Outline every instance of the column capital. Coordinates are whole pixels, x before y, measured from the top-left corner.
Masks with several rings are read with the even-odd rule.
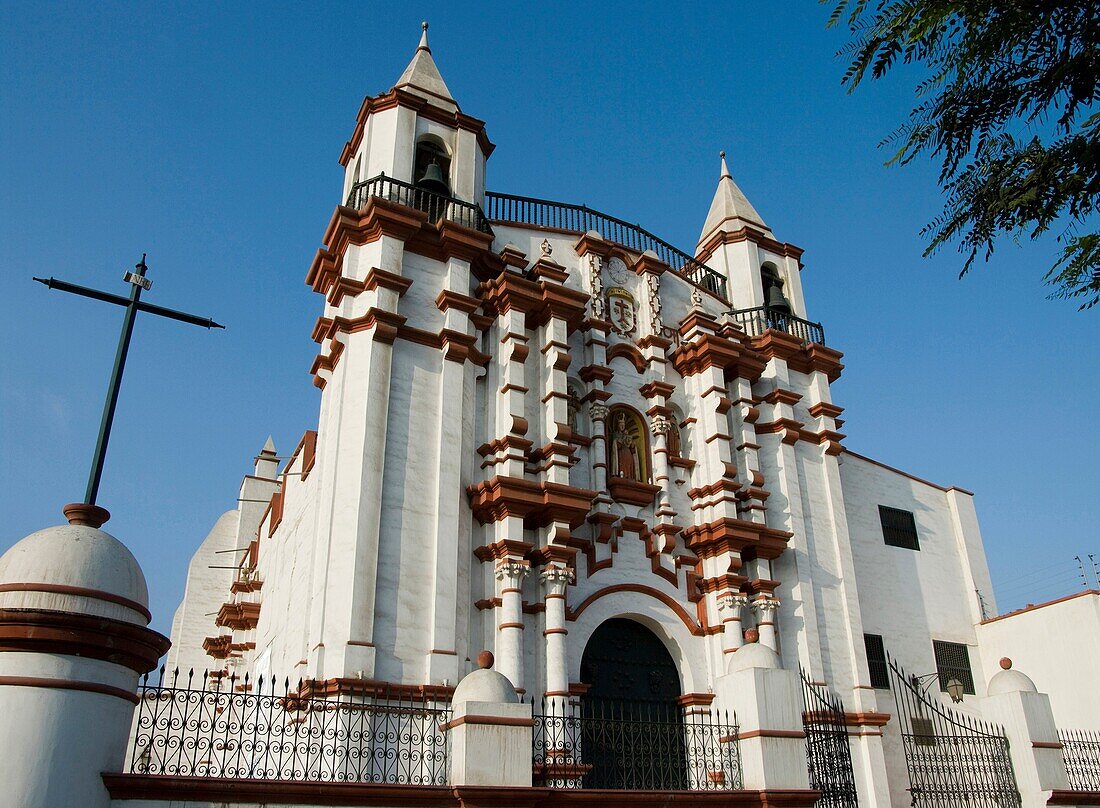
[[[654,415],[651,419],[650,428],[654,436],[662,434],[668,435],[673,430],[673,422],[668,417],[661,415]]]
[[[717,603],[719,611],[732,611],[739,614],[743,608],[748,605],[749,601],[748,597],[741,593],[725,592],[718,595]]]
[[[775,598],[759,598],[751,602],[751,608],[761,616],[766,616],[777,610],[780,604],[779,600]]]
[[[573,570],[567,567],[553,566],[549,566],[542,569],[540,573],[540,580],[548,586],[561,584],[566,585],[573,582],[574,578],[574,574]]]
[[[530,570],[529,566],[526,562],[503,560],[496,565],[495,570],[495,576],[498,581],[507,581],[518,586],[526,576]]]
[[[609,409],[606,405],[594,401],[589,404],[589,416],[595,421],[602,421],[606,419],[609,413]]]

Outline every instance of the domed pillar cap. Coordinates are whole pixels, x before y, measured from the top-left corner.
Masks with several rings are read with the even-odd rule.
[[[493,654],[488,651],[483,651],[478,654],[477,661],[480,667],[463,678],[456,687],[452,696],[452,703],[457,705],[464,702],[481,702],[514,704],[519,702],[519,697],[509,679],[502,674],[491,669],[494,662]]]
[[[1003,656],[999,662],[1002,669],[990,679],[987,689],[987,694],[991,696],[1017,692],[1038,693],[1037,687],[1027,674],[1012,669],[1012,659]]]
[[[749,669],[767,669],[772,670],[780,668],[779,658],[777,653],[770,648],[759,643],[759,632],[755,629],[749,629],[745,634],[746,644],[737,649],[735,653],[731,654],[726,667],[726,673],[732,673]]]

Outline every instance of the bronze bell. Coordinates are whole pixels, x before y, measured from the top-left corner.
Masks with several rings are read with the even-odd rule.
[[[772,310],[776,310],[789,315],[792,311],[791,305],[782,292],[782,280],[775,279],[768,287],[766,298],[766,307]]]
[[[442,170],[438,162],[434,161],[426,168],[424,175],[417,184],[417,186],[430,192],[446,196],[450,196],[450,189],[448,184],[444,178]]]

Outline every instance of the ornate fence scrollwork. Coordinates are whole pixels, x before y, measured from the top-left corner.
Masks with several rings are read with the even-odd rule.
[[[843,702],[823,685],[813,683],[802,669],[801,676],[803,685],[804,707],[803,720],[806,737],[807,763],[811,787],[820,791],[822,795],[816,804],[820,808],[856,808],[858,802]]]
[[[1059,730],[1059,738],[1063,746],[1064,759],[1071,790],[1100,792],[1100,733],[1082,730]]]
[[[253,680],[191,672],[181,680],[178,669],[171,676],[171,684],[165,687],[163,668],[158,685],[152,685],[146,675],[140,686],[128,769],[131,773],[210,777],[401,784],[446,785],[448,776],[447,734],[440,727],[450,719],[449,705],[382,690],[367,696],[303,697],[303,681],[293,689],[288,678],[281,685],[272,677]]]
[[[534,711],[533,764],[535,785],[564,789],[679,790],[738,790],[743,787],[736,718],[710,710],[685,714],[675,705],[603,701],[598,700],[579,705],[550,700]]]
[[[1021,801],[1010,757],[1008,740],[1000,726],[958,712],[925,693],[917,680],[907,675],[896,661],[887,656],[904,752],[911,786],[909,790],[914,808],[953,808],[961,805],[994,808],[1019,808]]]

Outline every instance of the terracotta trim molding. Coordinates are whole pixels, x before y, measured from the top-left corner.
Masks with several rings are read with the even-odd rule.
[[[1078,806],[1085,806],[1100,805],[1100,791],[1073,791],[1069,790],[1055,789],[1051,793],[1046,804],[1051,805]]]
[[[649,596],[662,602],[669,607],[684,624],[693,635],[701,636],[705,633],[704,628],[692,618],[682,604],[670,595],[647,585],[632,583],[621,583],[606,587],[595,592],[587,597],[573,609],[567,608],[566,619],[574,622],[592,603],[606,596],[620,592],[632,592]]]
[[[758,737],[767,738],[789,738],[793,739],[797,738],[801,739],[806,737],[805,731],[790,730],[759,729],[745,732],[739,732],[736,737],[739,740],[754,738]]]
[[[72,690],[96,693],[122,699],[135,704],[139,704],[139,698],[136,693],[112,686],[88,681],[54,679],[35,677],[0,676],[0,686],[28,687]]]
[[[98,659],[127,667],[139,673],[145,673],[155,668],[157,663],[170,646],[170,640],[155,631],[135,624],[108,618],[43,610],[21,609],[2,609],[0,613],[0,651],[21,651],[58,654]]]
[[[66,595],[89,598],[120,605],[139,613],[148,621],[152,621],[152,616],[149,610],[140,603],[112,593],[101,590],[57,584],[12,582],[0,585],[0,593],[7,592],[20,592],[24,591]]]
[[[720,791],[627,791],[592,789],[567,790],[538,787],[393,785],[362,783],[319,782],[104,773],[101,777],[113,800],[193,801],[212,803],[335,806],[372,806],[434,808],[441,805],[450,808],[570,808],[605,808],[610,805],[649,808],[656,806],[753,806],[757,808],[811,808],[820,796],[820,791],[808,789],[787,789]]]
[[[1089,589],[1039,604],[1032,604],[1016,610],[981,621],[983,625],[1001,620],[1021,614],[1084,596],[1095,595],[1100,595],[1100,590]]]
[[[534,718],[523,718],[469,714],[454,719],[439,726],[442,730],[446,731],[465,724],[477,725],[502,726],[534,727]]]

